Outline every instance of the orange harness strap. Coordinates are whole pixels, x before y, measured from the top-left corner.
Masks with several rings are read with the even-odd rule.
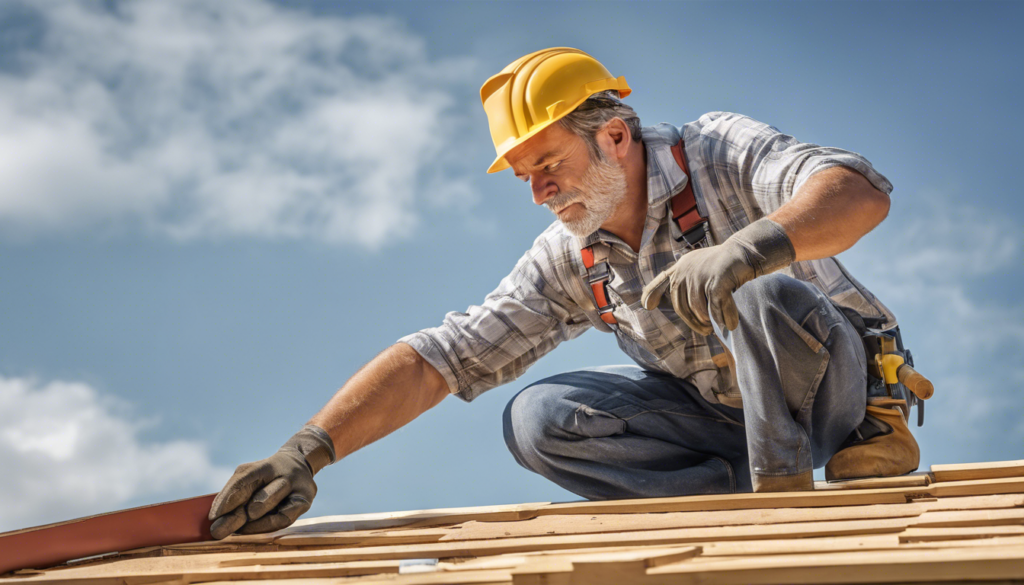
[[[599,267],[595,270],[595,253],[594,246],[589,246],[581,249],[581,255],[588,274],[588,281],[595,299],[598,312],[602,320],[610,325],[616,325],[617,321],[612,313],[613,307],[608,299],[607,288],[611,275],[605,249],[600,249],[596,252],[600,257]]]
[[[679,235],[672,234],[676,241],[686,241],[688,247],[694,248],[702,245],[707,232],[707,219],[700,216],[692,186],[692,182],[686,159],[684,155],[684,144],[681,140],[670,149],[677,163],[688,179],[685,188],[671,199],[671,209],[672,217],[679,229]]]
[[[679,235],[673,230],[673,238],[677,241],[685,241],[687,246],[693,248],[705,245],[707,230],[707,219],[700,216],[690,178],[690,174],[684,153],[684,143],[681,139],[671,150],[677,163],[687,177],[687,184],[681,192],[672,197],[670,204],[673,222],[678,229]],[[581,249],[581,256],[587,272],[587,280],[594,296],[598,312],[602,321],[613,326],[618,325],[613,313],[614,306],[609,302],[607,292],[611,274],[606,251],[603,246],[595,250],[593,245]]]

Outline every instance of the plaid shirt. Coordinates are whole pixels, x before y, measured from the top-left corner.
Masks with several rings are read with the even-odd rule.
[[[465,313],[449,312],[441,325],[399,339],[413,347],[446,378],[450,391],[468,402],[484,391],[519,378],[531,365],[562,342],[579,336],[591,327],[616,335],[620,348],[640,366],[690,380],[710,402],[741,406],[731,357],[714,335],[706,337],[691,331],[675,313],[667,296],[656,310],[643,310],[640,300],[643,287],[689,250],[670,237],[669,199],[685,187],[687,179],[669,149],[683,137],[699,212],[709,219],[710,244],[718,244],[740,229],[780,208],[816,172],[839,165],[857,170],[882,192],[890,193],[893,187],[865,158],[849,151],[800,142],[770,126],[734,113],[712,112],[680,128],[667,124],[644,128],[641,135],[647,151],[649,208],[638,254],[614,234],[601,230],[585,238],[576,238],[557,221],[545,230],[481,306],[470,306]],[[816,285],[838,304],[895,326],[895,317],[833,257],[796,263],[781,272]],[[618,324],[614,330],[599,318],[579,250],[591,244],[607,246],[612,277],[607,288]]]

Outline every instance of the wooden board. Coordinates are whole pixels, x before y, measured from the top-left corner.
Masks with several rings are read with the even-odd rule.
[[[935,528],[909,527],[899,534],[901,542],[911,542],[953,540],[973,538],[991,538],[999,536],[1015,536],[1024,535],[1024,526],[1014,525],[997,525],[995,526],[944,527]]]
[[[208,514],[215,494],[141,507],[0,534],[0,574],[17,569],[47,566],[78,558],[142,547],[210,539]]]
[[[60,568],[23,572],[0,579],[0,585],[69,582],[78,585],[135,585],[257,582],[312,585],[329,582],[401,585],[430,585],[444,583],[546,585],[646,585],[668,583],[794,583],[945,582],[969,579],[996,582],[1024,577],[1024,479],[1014,461],[980,465],[936,466],[937,477],[924,473],[821,485],[813,492],[720,495],[603,502],[540,503],[314,518],[273,534],[234,537],[221,541],[149,546]],[[400,572],[402,559],[440,559],[414,573]]]
[[[650,513],[778,508],[818,507],[859,505],[907,503],[903,488],[883,489],[761,493],[748,493],[696,496],[563,503],[546,506],[535,511],[535,515]]]
[[[811,508],[780,508],[699,512],[675,512],[652,514],[615,514],[542,516],[517,522],[491,522],[469,521],[455,526],[419,530],[409,529],[398,531],[360,531],[337,534],[288,535],[278,538],[277,543],[289,546],[306,546],[388,544],[401,544],[406,540],[422,542],[512,538],[558,534],[582,534],[713,526],[729,526],[749,524],[778,524],[840,520],[911,517],[929,512],[1010,508],[1024,506],[1024,495],[1008,494],[1002,495],[952,497],[908,504],[880,504],[864,506],[846,506]]]
[[[903,531],[908,523],[907,518],[857,521],[796,523],[784,525],[764,525],[623,532],[604,534],[562,535],[520,538],[496,541],[469,541],[381,547],[366,547],[354,549],[240,554],[237,558],[223,560],[220,566],[242,566],[258,564],[277,564],[349,561],[359,559],[365,560],[419,558],[444,558],[504,554],[537,549],[553,550],[589,546],[607,546],[669,544],[679,544],[712,540],[795,538],[809,536],[892,533]]]
[[[706,558],[722,556],[770,555],[873,550],[887,550],[897,548],[900,543],[899,534],[883,534],[868,536],[829,537],[748,541],[716,542],[702,545],[703,549],[702,556]]]
[[[684,528],[779,524],[844,520],[865,520],[883,518],[916,517],[929,510],[928,504],[889,504],[881,505],[816,508],[733,510],[705,512],[677,512],[653,514],[618,514],[542,516],[518,522],[488,522],[470,521],[445,530],[431,529],[420,531],[329,534],[287,535],[277,539],[277,544],[289,546],[359,545],[394,538],[389,544],[402,544],[401,540],[420,538],[423,543],[431,539],[444,542],[455,541],[504,539],[557,534],[563,535],[603,533]]]
[[[935,477],[935,481],[954,481],[1014,477],[1024,477],[1024,460],[1011,461],[957,464],[931,465],[931,472]]]
[[[1013,525],[1024,525],[1024,508],[1010,508],[1012,509],[992,510],[937,511],[926,512],[912,521],[911,526],[920,527],[953,527],[976,526]]]
[[[645,585],[699,583],[703,584],[818,583],[917,582],[928,580],[942,581],[1020,578],[1024,573],[1024,551],[1018,547],[980,548],[931,550],[847,552],[769,557],[729,558],[717,563],[682,563],[650,569],[646,578],[639,582]],[[597,581],[590,585],[603,585]]]

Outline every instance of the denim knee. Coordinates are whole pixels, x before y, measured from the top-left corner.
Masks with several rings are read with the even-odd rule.
[[[519,464],[536,472],[542,460],[578,454],[577,444],[583,439],[613,436],[626,432],[626,422],[620,418],[605,412],[595,409],[588,405],[594,397],[592,389],[586,387],[588,382],[580,377],[581,372],[570,372],[553,376],[529,386],[517,394],[506,406],[503,416],[503,432],[506,444]]]
[[[748,282],[735,291],[734,298],[738,306],[761,311],[767,308],[781,308],[790,314],[793,308],[816,304],[822,300],[817,289],[812,285],[780,273],[773,273],[756,278]]]
[[[550,425],[546,414],[552,412],[552,393],[546,392],[544,384],[535,384],[523,389],[510,400],[503,413],[503,432],[506,445],[518,463],[523,467],[532,468],[527,462],[541,449],[548,436]]]

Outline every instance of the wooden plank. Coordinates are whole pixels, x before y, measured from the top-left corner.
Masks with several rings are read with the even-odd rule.
[[[895,534],[884,534],[880,535],[841,537],[832,537],[768,540],[717,542],[704,544],[702,557],[764,555],[797,554],[867,550],[883,550],[894,549],[900,545],[899,535]]]
[[[441,572],[395,575],[360,577],[348,578],[342,582],[346,584],[355,583],[362,585],[469,585],[512,584],[512,578],[508,570]],[[320,585],[323,581],[314,581],[303,585]]]
[[[441,541],[506,538],[555,534],[580,534],[687,528],[757,525],[776,525],[796,523],[917,517],[929,509],[921,504],[888,504],[880,505],[816,508],[761,509],[700,512],[676,512],[653,514],[620,514],[544,516],[515,523],[466,523],[459,529],[450,531]]]
[[[974,538],[989,538],[1001,536],[1013,536],[1024,535],[1024,526],[1012,525],[999,525],[997,526],[947,527],[935,528],[908,528],[899,535],[901,542],[909,542],[955,540]]]
[[[414,544],[437,542],[450,535],[450,531],[432,529],[414,530],[401,531],[361,531],[345,533],[322,533],[292,534],[279,537],[274,543],[283,546],[328,545],[339,546],[368,546]]]
[[[975,547],[1008,546],[1020,546],[1024,547],[1024,535],[1020,536],[1014,536],[1000,536],[985,538],[964,539],[952,540],[903,542],[899,545],[901,549],[926,548],[952,548]]]
[[[385,532],[358,532],[335,535],[329,534],[289,535],[279,538],[276,542],[281,545],[296,546],[349,545],[373,538],[385,540],[393,535],[396,540],[386,544],[402,544],[396,539],[411,538],[425,538],[421,542],[427,542],[429,538],[445,542],[452,541],[503,539],[554,534],[565,535],[700,527],[777,524],[842,520],[865,520],[881,518],[915,517],[929,510],[927,504],[887,504],[882,505],[812,508],[735,510],[704,512],[679,512],[652,514],[632,514],[570,515],[543,516],[517,522],[468,522],[444,529],[429,529],[421,531]]]
[[[278,539],[281,544],[290,546],[357,545],[384,545],[423,542],[517,537],[550,534],[571,534],[694,527],[698,526],[754,524],[896,517],[906,517],[929,511],[1009,508],[1024,506],[1024,494],[1001,494],[997,495],[948,497],[926,502],[916,501],[910,504],[893,504],[823,508],[796,508],[648,514],[621,514],[544,516],[517,522],[482,522],[472,521],[450,527],[422,529],[404,528],[385,530],[353,531],[340,534],[288,534]],[[222,541],[203,543],[165,547],[164,554],[171,554],[182,548],[190,552],[208,548],[211,552],[238,549],[244,545],[236,543],[234,536]],[[323,525],[317,517],[307,521],[307,525]]]
[[[900,476],[831,481],[814,481],[814,490],[821,490],[872,489],[879,488],[926,486],[931,483],[931,475],[927,472],[920,472]]]
[[[929,511],[987,509],[1011,508],[1024,506],[1024,494],[999,494],[997,495],[961,496],[946,497],[933,499],[929,501],[917,500],[911,502],[926,506]]]
[[[858,521],[814,522],[780,525],[762,525],[623,532],[603,534],[560,535],[499,540],[448,542],[417,545],[406,545],[337,550],[295,551],[257,554],[243,553],[234,558],[222,560],[221,566],[243,566],[257,564],[274,564],[328,562],[387,559],[473,557],[538,550],[549,550],[604,546],[675,544],[726,540],[793,538],[891,533],[902,532],[910,520],[905,518]]]
[[[400,560],[388,561],[361,561],[346,563],[237,567],[171,571],[159,570],[127,572],[122,570],[104,575],[70,575],[63,571],[54,571],[24,580],[0,580],[3,583],[66,583],[70,585],[142,585],[154,582],[181,580],[188,583],[204,583],[218,581],[297,579],[347,577],[398,573]]]
[[[762,508],[792,508],[904,503],[910,498],[1024,493],[1024,477],[1013,477],[965,481],[936,483],[926,486],[853,490],[831,490],[796,492],[748,493],[625,500],[616,500],[551,504],[535,511],[536,515],[624,513],[640,513],[727,510]]]
[[[646,585],[681,584],[723,585],[744,583],[755,584],[780,583],[839,583],[957,581],[1020,578],[1024,573],[1024,548],[999,547],[934,550],[906,550],[832,553],[751,557],[745,558],[728,557],[719,562],[683,563],[648,569],[646,578],[635,583]],[[590,585],[606,585],[597,582]]]
[[[38,573],[31,579],[48,579],[52,576],[69,579],[81,579],[95,577],[143,576],[156,573],[181,574],[186,572],[216,569],[221,560],[234,557],[238,553],[216,553],[196,555],[162,557],[158,556],[126,559],[116,558],[111,561],[67,567],[57,567]]]
[[[747,493],[619,500],[562,503],[549,505],[535,511],[536,515],[653,513],[672,512],[730,510],[768,508],[791,508],[906,503],[903,488],[889,488],[866,490],[842,490],[760,493]]]
[[[514,585],[554,585],[560,583],[588,583],[592,581],[627,583],[643,578],[647,569],[690,559],[701,553],[701,547],[688,547],[636,549],[623,551],[527,558],[521,566],[511,570]]]
[[[954,481],[1012,477],[1024,477],[1024,460],[974,463],[962,464],[949,464],[931,465],[931,471],[935,477],[935,481]]]
[[[259,535],[233,535],[224,540],[231,543],[257,543],[272,542],[281,537],[294,534],[380,530],[418,525],[423,526],[446,524],[454,524],[472,520],[513,521],[526,517],[532,517],[532,511],[550,504],[549,502],[530,503],[402,511],[346,515],[338,515],[300,519],[287,528],[276,532]]]
[[[215,494],[124,510],[53,524],[0,534],[0,574],[17,569],[45,567],[77,558],[143,547],[210,539],[208,513]]]
[[[945,527],[968,526],[980,526],[1024,524],[1024,508],[1011,508],[1010,509],[990,510],[938,511],[926,512],[912,521],[910,527]]]
[[[1006,478],[939,482],[932,484],[926,488],[928,494],[933,497],[999,494],[1024,493],[1024,477],[1008,477]]]
[[[701,553],[701,547],[687,547],[679,549],[657,552],[649,551],[639,552],[635,551],[572,557],[572,583],[593,583],[599,581],[621,583],[628,583],[645,576],[647,570],[651,568],[675,563],[693,558]]]

